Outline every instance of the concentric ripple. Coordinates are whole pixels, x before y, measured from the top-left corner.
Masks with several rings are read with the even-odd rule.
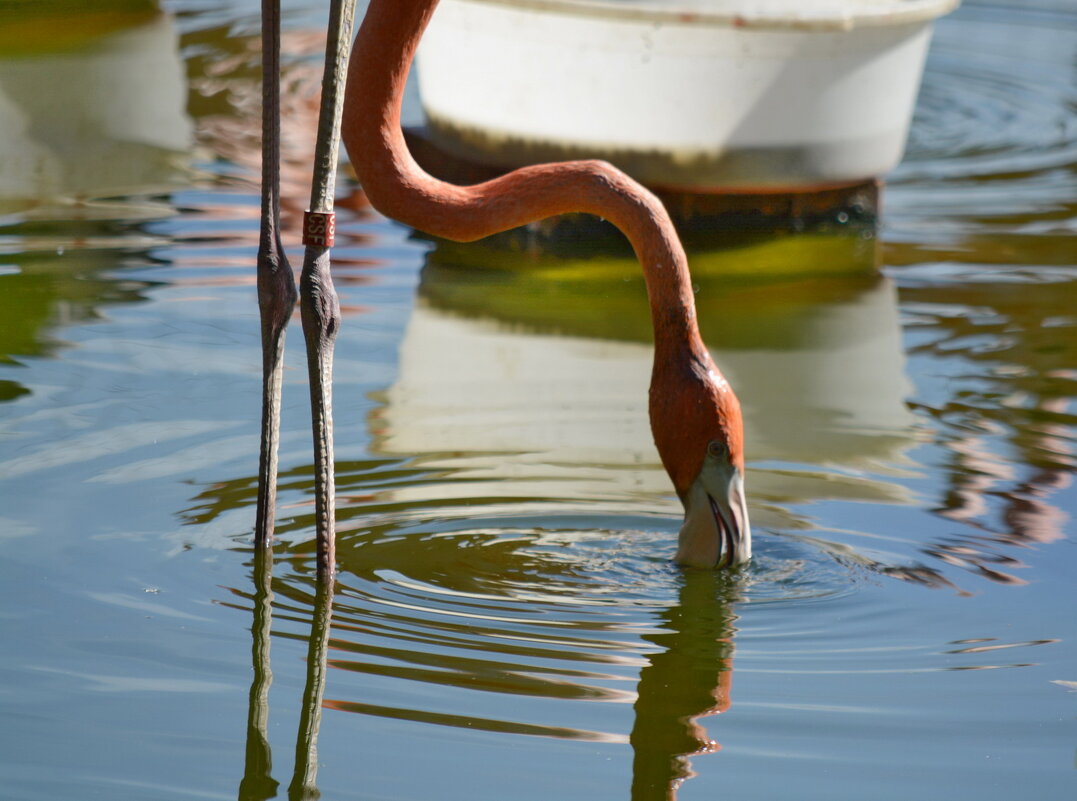
[[[914,218],[933,217],[936,232],[951,236],[953,229],[947,218],[994,218],[1017,214],[1026,220],[1031,213],[1073,207],[1074,179],[1070,166],[1077,160],[1077,115],[1073,114],[1077,88],[1072,79],[1072,65],[1076,47],[1072,33],[1077,23],[1072,3],[1045,1],[1021,4],[1021,11],[968,1],[957,13],[938,22],[904,161],[889,181],[892,187],[914,191],[892,191],[888,197],[890,230],[905,239],[903,228]],[[1071,211],[1062,215],[1072,223]]]
[[[632,725],[625,717],[634,707],[637,722],[652,702],[665,710],[677,681],[642,679],[665,670],[688,671],[690,692],[681,687],[678,713],[662,720],[692,720],[728,705],[728,673],[732,668],[738,617],[753,604],[811,599],[826,603],[855,591],[857,582],[849,568],[813,544],[758,533],[754,562],[738,572],[683,571],[671,563],[679,520],[673,509],[657,514],[650,499],[615,504],[569,497],[535,497],[535,485],[519,474],[504,490],[506,498],[466,493],[489,486],[469,479],[469,471],[426,471],[419,460],[412,463],[355,462],[340,472],[344,496],[337,550],[340,568],[328,664],[337,669],[327,705],[337,710],[451,728],[623,744]],[[276,616],[299,622],[311,616],[309,542],[297,542],[290,548],[304,573],[279,580]],[[676,746],[654,756],[662,765],[710,747],[702,729],[681,722]],[[418,488],[423,499],[400,504],[395,493]]]

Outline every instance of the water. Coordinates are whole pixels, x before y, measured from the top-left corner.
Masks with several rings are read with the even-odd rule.
[[[746,405],[756,560],[738,575],[680,571],[669,565],[678,510],[649,441],[644,404],[650,346],[637,268],[617,258],[522,269],[503,252],[435,246],[369,211],[346,181],[335,272],[345,311],[336,370],[340,585],[335,595],[314,779],[325,799],[740,798],[1072,798],[1077,783],[1074,434],[1077,363],[1075,20],[1067,4],[1020,6],[972,1],[938,26],[906,161],[888,183],[879,249],[882,274],[729,281],[695,257],[703,330]],[[35,50],[0,61],[0,85],[36,122],[7,137],[0,242],[0,566],[0,798],[283,798],[310,731],[307,654],[320,610],[313,579],[313,509],[305,375],[298,324],[291,329],[284,405],[281,508],[271,583],[252,555],[259,363],[252,265],[257,226],[257,4],[181,0],[158,18],[131,2],[123,32],[106,37],[89,17],[69,29],[93,37],[89,51],[45,54],[27,33],[7,39]],[[312,136],[320,3],[289,6],[287,219],[293,255]],[[830,238],[770,242],[722,259],[825,259]],[[102,109],[97,80],[140,102]],[[83,201],[46,202],[18,181]]]

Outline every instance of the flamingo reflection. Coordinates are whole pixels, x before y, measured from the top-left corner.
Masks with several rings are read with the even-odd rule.
[[[360,702],[323,700],[329,666],[366,672],[360,663],[328,659],[334,590],[331,585],[319,581],[305,602],[311,603],[312,623],[308,640],[306,679],[296,740],[294,770],[288,789],[289,801],[306,801],[320,797],[317,783],[318,741],[323,707],[370,716],[412,720],[423,724],[489,730],[509,734],[629,743],[633,753],[631,791],[632,801],[671,801],[684,781],[694,775],[691,759],[720,749],[701,721],[730,709],[735,611],[741,578],[738,573],[690,570],[675,577],[679,584],[677,602],[660,612],[661,630],[642,638],[658,647],[640,671],[634,707],[634,723],[629,736],[582,732],[568,728],[530,725],[524,722],[483,720],[469,716],[387,708]],[[238,801],[266,801],[278,794],[278,783],[273,777],[269,733],[270,643],[274,597],[272,581],[273,555],[269,549],[258,549],[252,561],[253,593],[232,591],[249,602],[252,613],[252,682],[250,687],[244,774],[238,791]],[[365,653],[370,647],[337,639],[333,647]],[[411,656],[425,666],[432,655],[417,652]],[[409,659],[407,649],[395,653],[396,662]],[[290,587],[286,593],[295,600],[296,587]],[[346,636],[352,627],[346,624],[340,636]],[[371,655],[380,664],[382,654]]]
[[[701,722],[701,718],[721,714],[730,708],[734,650],[733,637],[735,616],[732,603],[737,593],[736,577],[708,571],[691,570],[683,574],[678,603],[662,613],[665,631],[643,637],[661,648],[641,671],[635,708],[635,722],[630,737],[633,753],[632,801],[673,801],[682,782],[694,775],[690,757],[716,752],[721,748]]]

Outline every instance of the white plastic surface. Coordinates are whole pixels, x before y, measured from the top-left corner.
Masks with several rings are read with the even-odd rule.
[[[847,29],[854,26],[898,24],[932,20],[953,10],[960,0],[476,0],[489,4],[567,14],[644,19],[655,21],[693,17],[695,21],[753,27],[790,28],[814,27]]]
[[[671,186],[725,187],[841,183],[878,176],[895,167],[902,154],[932,27],[924,9],[948,10],[952,3],[935,0],[831,0],[793,4],[803,10],[903,7],[902,22],[845,27],[743,27],[721,17],[667,16],[649,18],[641,13],[654,2],[583,3],[560,0],[443,0],[422,43],[419,64],[419,89],[434,132],[448,148],[468,157],[514,166],[534,158],[599,156],[612,159],[647,183]],[[759,15],[790,4],[789,0],[757,0],[737,4]],[[722,0],[705,6],[732,7],[732,0]],[[601,6],[602,14],[580,13]]]

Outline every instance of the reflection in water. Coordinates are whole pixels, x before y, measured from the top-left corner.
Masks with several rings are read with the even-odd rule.
[[[907,160],[892,182],[893,214],[883,255],[899,285],[912,362],[928,365],[916,405],[943,447],[934,513],[960,526],[956,533],[923,549],[934,558],[1001,583],[1020,584],[1022,562],[999,546],[1027,547],[1063,539],[1069,518],[1056,501],[1071,484],[1075,460],[1073,397],[1077,396],[1077,327],[1073,237],[1077,208],[1077,119],[1072,112],[1077,95],[1073,66],[1077,55],[1072,4],[1035,0],[1010,10],[1005,3],[966,3],[959,17],[938,29]]]
[[[56,244],[42,242],[42,249],[3,257],[14,266],[11,273],[0,276],[0,319],[6,321],[0,327],[0,366],[19,366],[26,358],[55,356],[64,343],[56,332],[57,326],[72,325],[103,319],[102,308],[112,304],[145,301],[145,293],[154,285],[149,281],[126,279],[113,273],[117,264],[124,260],[136,261],[141,254],[134,250],[105,248],[85,251],[79,255],[77,268],[70,257],[58,256]],[[137,237],[137,224],[120,226],[87,221],[84,228],[88,236],[123,233]],[[14,399],[31,391],[15,380],[19,372],[11,372],[11,379],[0,379],[0,402]]]
[[[985,267],[956,273],[945,291],[911,270],[903,279],[902,296],[913,316],[907,326],[917,334],[918,344],[910,352],[913,357],[954,363],[965,373],[944,405],[921,404],[921,410],[933,419],[947,447],[946,485],[935,513],[962,524],[967,532],[930,547],[928,554],[1004,583],[1025,583],[1011,571],[1023,566],[1019,560],[996,552],[997,543],[1023,546],[1063,539],[1068,516],[1049,499],[1070,484],[1077,461],[1072,433],[1077,420],[1071,401],[1077,393],[1077,340],[1062,333],[1077,324],[1077,283],[1063,280],[1011,283],[996,269]]]
[[[334,587],[332,582],[318,582],[316,586],[307,654],[307,676],[302,701],[299,729],[296,739],[295,766],[289,789],[289,801],[306,801],[320,797],[317,787],[318,761],[318,735],[320,730],[327,666],[327,654],[331,625]]]
[[[126,13],[111,13],[92,4],[67,7],[64,22],[58,26],[47,3],[41,3],[36,21],[28,3],[22,13],[0,18],[0,41],[6,38],[5,29],[18,31],[19,47],[6,46],[0,59],[0,210],[21,209],[39,204],[43,199],[96,197],[154,191],[186,183],[185,162],[192,143],[192,125],[185,112],[186,86],[172,18],[154,10],[154,2],[127,3]]]
[[[277,796],[278,783],[272,776],[272,758],[268,732],[269,711],[268,694],[272,679],[270,660],[270,636],[272,625],[273,592],[272,587],[273,554],[271,549],[255,549],[253,561],[254,582],[252,636],[252,683],[250,687],[244,773],[238,792],[238,801],[264,801]],[[308,643],[306,676],[295,748],[295,765],[288,793],[289,801],[311,801],[321,796],[317,786],[318,762],[318,741],[326,677],[327,653],[331,623],[334,588],[326,583],[318,583],[311,613],[311,626]]]
[[[259,170],[260,102],[258,35],[237,35],[232,23],[178,31],[175,17],[161,12],[155,0],[112,0],[98,3],[23,4],[0,15],[0,197],[0,211],[21,210],[2,227],[4,251],[0,265],[0,314],[9,323],[0,327],[0,365],[19,364],[19,357],[54,355],[58,342],[52,330],[103,318],[109,304],[145,300],[145,290],[159,285],[213,288],[254,284],[253,257],[257,233],[247,222],[257,217],[257,203],[233,190],[253,191]],[[309,192],[320,70],[307,56],[324,50],[324,31],[286,33],[284,77],[288,135],[283,143],[284,235],[288,244],[298,243],[301,214]],[[163,261],[185,271],[160,285],[125,277],[119,268],[160,265]],[[362,284],[372,259],[338,254],[339,284]],[[0,403],[27,394],[28,390],[14,379],[0,379]],[[352,186],[353,196],[337,199],[345,215],[366,211],[361,193]],[[344,225],[341,240],[345,247],[363,243],[368,237]],[[194,179],[219,190],[212,197],[197,190],[186,196]],[[178,190],[165,202],[151,194],[170,188]],[[192,167],[197,151],[209,158]]]
[[[256,557],[253,590],[236,591],[241,616],[204,604],[216,584],[242,586],[255,496],[257,341],[253,272],[258,99],[255,3],[175,1],[199,173],[191,187],[169,194],[42,204],[0,219],[0,398],[0,558],[3,638],[0,701],[3,795],[38,801],[73,797],[158,798],[284,796],[272,772],[270,742],[291,753],[296,729],[269,726],[269,623],[273,625],[278,722],[306,709],[293,792],[311,794],[317,685],[332,666],[317,785],[330,797],[439,798],[481,776],[490,797],[517,798],[538,769],[560,798],[623,798],[630,774],[636,799],[664,799],[695,770],[680,796],[787,798],[790,774],[824,795],[1003,798],[1017,785],[1046,798],[1072,779],[1073,729],[1058,711],[1073,680],[1072,598],[1077,318],[1072,244],[1077,207],[1073,10],[1055,0],[1052,14],[971,0],[939,29],[908,161],[886,191],[880,280],[833,238],[803,249],[793,238],[727,253],[741,265],[840,264],[825,277],[719,281],[695,252],[705,336],[756,388],[751,399],[753,512],[760,522],[758,557],[731,585],[669,567],[677,505],[650,450],[644,407],[650,339],[637,267],[610,257],[529,260],[492,249],[417,242],[372,213],[341,212],[344,301],[365,310],[342,329],[340,490],[342,574],[325,658],[312,576],[312,482],[301,388],[294,391],[294,451],[284,454],[276,581]],[[296,51],[285,66],[295,134],[318,66]],[[228,691],[244,672],[248,646],[255,662],[250,695]],[[930,593],[883,576],[969,590]],[[290,144],[297,174],[308,158],[299,137]],[[734,633],[738,676],[730,706]]]
[[[895,193],[906,204],[916,204],[916,213],[897,214],[885,260],[896,267],[913,339],[912,358],[926,358],[953,376],[942,403],[922,403],[918,409],[931,418],[947,448],[946,482],[936,513],[965,526],[962,535],[931,551],[932,555],[1008,584],[1024,581],[1009,571],[1021,564],[996,553],[994,544],[1028,545],[1059,540],[1068,516],[1049,500],[1070,484],[1075,466],[1072,399],[1077,393],[1075,337],[1077,297],[1072,241],[1077,199],[1077,120],[1071,111],[1077,96],[1072,4],[1038,0],[1023,5],[1019,25],[1006,5],[967,4],[959,26],[940,26],[910,149],[910,159],[897,176],[896,187],[914,183],[915,190]]]
[[[634,264],[609,258],[572,262],[527,260],[527,269],[508,258],[505,269],[461,267],[461,254],[450,247],[451,264],[443,264],[440,247],[431,253],[401,347],[398,376],[368,420],[381,459],[338,464],[341,527],[376,530],[381,514],[455,518],[451,509],[500,498],[506,509],[526,502],[532,515],[598,503],[610,511],[630,500],[639,512],[667,516],[675,512],[646,427],[645,392],[650,367],[645,294]],[[832,499],[911,504],[914,499],[899,471],[909,463],[905,453],[921,439],[902,400],[908,392],[893,282],[870,275],[731,284],[704,270],[697,280],[702,326],[708,341],[722,344],[718,357],[745,395],[754,498],[763,526],[810,533],[817,525],[795,507]],[[998,549],[1004,542],[988,532],[969,542],[941,536],[922,548],[938,566],[917,564],[914,552],[882,555],[831,542],[825,533],[802,539],[869,570],[934,586],[952,586],[940,566],[972,567],[986,577],[1010,581],[1016,560]],[[1047,539],[1060,514],[1042,495],[1068,478],[1066,456],[1017,488],[1007,519],[1031,536]],[[985,498],[991,473],[983,464],[960,467],[976,443],[961,444],[962,429],[952,429],[953,492],[939,511],[952,519],[968,519],[963,502]],[[188,519],[204,523],[252,494],[252,484],[239,480],[212,487]],[[1042,460],[1043,425],[1032,419],[1016,433],[1028,441],[1024,454],[1030,465]],[[908,321],[907,329],[928,328],[928,301],[915,303],[918,290],[909,276],[902,276],[908,312],[925,307],[924,324]],[[280,523],[282,532],[305,533],[311,521],[306,504]],[[301,490],[309,480],[308,467],[282,472],[284,486]],[[1050,368],[1062,393],[1066,380],[1060,368]],[[1021,352],[1022,363],[1032,363],[1036,345]],[[977,341],[973,349],[996,353]]]
[[[256,549],[253,561],[253,575],[254,583],[252,633],[252,667],[253,675],[249,696],[244,775],[239,788],[238,801],[265,801],[276,796],[279,783],[272,778],[272,758],[268,733],[269,711],[269,691],[272,681],[270,654],[273,597],[272,588],[273,553],[271,549]]]
[[[651,449],[643,403],[650,359],[645,301],[636,266],[610,257],[552,262],[438,243],[430,254],[401,348],[398,375],[368,418],[376,457],[340,463],[343,582],[332,665],[376,686],[414,683],[437,693],[437,703],[405,692],[386,702],[372,689],[328,702],[332,709],[453,729],[590,742],[621,743],[624,729],[571,720],[536,720],[504,709],[516,699],[628,703],[625,683],[635,682],[632,799],[669,799],[692,773],[691,756],[718,750],[702,719],[730,708],[735,589],[706,572],[662,577],[679,588],[677,601],[656,602],[663,530],[670,516],[668,491]],[[891,273],[731,283],[704,268],[696,272],[703,330],[747,398],[753,446],[753,495],[769,528],[786,529],[781,537],[841,563],[932,586],[953,586],[942,570],[951,565],[1002,582],[1018,582],[1010,546],[1057,540],[1065,518],[1050,497],[1072,478],[1073,353],[1059,333],[1074,326],[1070,277],[1037,286],[1050,270],[983,273],[977,281],[939,267],[947,261],[1009,262],[1004,248],[1029,221],[1014,218],[1005,236],[976,234],[950,249],[892,243],[884,251]],[[891,554],[829,542],[826,515],[811,508],[833,500],[933,506],[935,516],[965,527],[961,533],[904,538]],[[253,499],[253,482],[238,478],[203,494],[195,520]],[[312,513],[303,505],[281,526],[303,556]],[[659,632],[634,635],[657,650],[635,648],[624,620],[638,621],[642,607],[661,623]],[[927,366],[910,412],[904,332],[912,360]],[[310,470],[303,465],[284,474],[292,488],[307,491]],[[927,472],[926,503],[912,491],[906,470]],[[938,465],[913,453],[931,438],[942,444]],[[1064,260],[1056,245],[1036,255],[1044,266]],[[816,581],[825,569],[812,563],[803,573]],[[948,384],[938,392],[930,385],[935,370]],[[933,260],[929,273],[900,269]],[[304,609],[303,594],[288,589],[296,609]],[[961,655],[1003,646],[978,646],[952,651]],[[916,564],[918,551],[931,556],[931,565]],[[882,523],[870,532],[896,535]]]
[[[682,575],[678,603],[662,613],[665,631],[643,637],[662,649],[649,657],[649,664],[641,670],[635,712],[635,721],[630,739],[634,754],[631,801],[656,801],[675,798],[677,790],[684,780],[694,775],[688,757],[715,752],[720,748],[699,722],[699,718],[725,712],[731,704],[733,625],[736,618],[731,609],[731,602],[736,594],[737,576],[725,573],[691,570]]]
[[[603,258],[570,260],[498,255],[499,268],[462,265],[465,250],[439,244],[423,271],[419,303],[413,311],[401,346],[399,377],[384,395],[385,407],[371,421],[379,453],[422,455],[425,467],[466,464],[471,479],[501,483],[507,465],[514,465],[514,494],[540,498],[562,489],[595,498],[636,493],[668,494],[646,423],[646,390],[652,359],[646,294],[638,267],[628,259]],[[902,401],[908,393],[894,287],[886,278],[868,274],[763,282],[731,282],[721,269],[725,262],[766,257],[767,244],[748,252],[741,249],[709,254],[707,268],[696,271],[697,301],[704,339],[716,346],[716,359],[744,399],[749,461],[755,465],[781,460],[800,469],[752,470],[752,497],[767,504],[766,523],[802,528],[810,523],[787,516],[787,503],[829,498],[909,502],[903,486],[867,475],[878,465],[899,463],[913,440],[912,417]],[[794,252],[782,241],[776,247],[809,262],[831,243],[826,237],[803,237]],[[473,246],[476,260],[492,260],[490,254]],[[843,471],[817,469],[822,464],[841,465]]]
[[[230,23],[191,31],[183,37],[183,45],[191,50],[190,108],[196,119],[196,134],[199,142],[210,149],[227,171],[217,178],[230,184],[238,177],[242,186],[256,185],[260,168],[261,44],[259,36],[238,36]],[[281,105],[281,195],[282,229],[288,246],[299,241],[302,216],[310,197],[311,169],[316,138],[322,72],[313,57],[325,53],[325,30],[282,30]],[[356,211],[366,206],[362,192],[355,185],[345,186],[341,180],[336,205]],[[210,169],[222,169],[221,165],[206,165]],[[333,259],[342,258],[339,248]]]
[[[455,481],[393,482],[393,503],[405,504],[425,492],[446,498],[511,491],[529,499],[583,495],[617,501],[644,493],[654,514],[668,512],[666,485],[653,456],[640,401],[649,358],[645,306],[638,267],[614,258],[548,259],[438,243],[424,272],[420,298],[403,345],[401,378],[387,391],[385,409],[369,419],[379,449],[420,476],[449,467],[473,484],[465,488]],[[908,395],[893,282],[867,275],[875,249],[854,238],[826,235],[782,238],[715,254],[694,254],[702,328],[736,382],[748,388],[753,493],[764,525],[795,530],[815,527],[803,504],[834,499],[910,503],[913,497],[897,475],[919,437],[902,399]],[[1040,291],[1016,274],[1028,310],[1056,308],[1043,326],[1024,325],[1005,380],[1018,385],[1028,363],[1052,359],[1054,366],[1036,373],[1055,387],[1038,408],[1039,418],[992,427],[982,420],[961,428],[947,424],[955,409],[940,414],[951,461],[949,490],[937,503],[938,514],[977,529],[976,539],[935,540],[923,550],[934,559],[1014,582],[1014,559],[998,552],[998,531],[1011,531],[1010,542],[1057,539],[1066,518],[1048,499],[1070,480],[1071,460],[1043,457],[1069,449],[1067,399],[1073,392],[1064,352],[1053,358],[1051,340],[1072,323],[1061,291],[1073,286],[1063,278]],[[97,303],[141,299],[146,284],[127,281],[87,283],[55,249],[71,246],[71,220],[64,220],[64,239],[49,235],[40,222],[7,227],[27,248],[3,279],[10,318],[38,321],[0,328],[0,353],[14,357],[50,352],[49,327],[98,315]],[[198,140],[237,172],[255,173],[257,99],[256,40],[223,24],[185,29],[180,43],[189,56],[190,106]],[[944,32],[935,70],[928,74],[919,137],[907,175],[942,183],[963,179],[955,164],[969,161],[986,176],[996,167],[974,140],[947,147],[924,138],[949,107],[941,101],[962,80],[961,59],[977,58]],[[992,232],[989,240],[975,232],[950,249],[887,243],[885,261],[896,265],[959,257],[998,260],[998,228],[1005,227],[1003,254],[1052,241],[1025,215],[985,206],[973,228]],[[297,55],[317,49],[321,35],[291,31],[287,47],[296,55],[286,66],[294,134],[286,161],[296,176],[294,196],[303,196],[316,72]],[[238,226],[227,235],[179,232],[174,239],[191,250],[177,255],[177,265],[205,269],[198,245],[242,250],[248,238]],[[176,44],[162,45],[167,19],[154,13],[129,29],[157,45],[115,48],[114,59],[152,51],[154,59],[175,58]],[[717,276],[794,263],[845,276],[732,283]],[[145,223],[107,218],[83,220],[77,239],[146,239]],[[1044,155],[1021,144],[1028,127],[1008,127],[1001,145],[1035,161],[1039,176],[1068,152],[1061,134]],[[1054,113],[1056,94],[1071,91],[1054,70],[1024,117]],[[992,444],[1001,438],[1016,446],[1035,472],[1005,477],[1009,462]],[[921,291],[951,298],[935,272],[922,284],[898,274],[903,301]],[[232,205],[198,209],[205,223],[235,219],[244,209]],[[79,266],[116,264],[116,250],[82,250]],[[366,283],[368,260],[358,248],[348,261],[361,269],[343,282]],[[0,400],[21,397],[27,389],[8,377],[0,381]],[[342,234],[353,245],[368,245],[368,234],[343,224]],[[586,412],[566,422],[558,404],[570,398]],[[995,191],[959,194],[980,204],[1010,193]],[[303,507],[286,525],[300,533],[308,521]],[[1037,251],[1041,263],[1060,263],[1060,249]],[[505,469],[531,480],[504,487]],[[195,274],[190,285],[209,287],[218,278]],[[342,513],[359,524],[365,510],[358,505]],[[978,19],[978,35],[998,28]],[[301,490],[305,476],[297,470],[292,485]],[[495,264],[494,270],[469,267],[475,261]],[[239,496],[211,505],[234,508]],[[1019,176],[991,176],[991,181],[1017,181]],[[903,567],[875,561],[872,570]],[[188,124],[171,126],[171,135],[190,129]],[[943,315],[948,326],[962,318]],[[954,148],[971,153],[955,159]]]
[[[602,629],[567,595],[558,599],[558,579],[536,582],[531,592],[549,591],[546,599],[530,598],[524,607],[517,577],[553,566],[532,559],[531,564],[503,577],[503,597],[481,596],[466,585],[477,576],[464,572],[438,589],[401,579],[394,582],[425,609],[401,603],[406,596],[386,594],[375,582],[394,572],[391,568],[370,572],[370,581],[345,589],[330,640],[334,589],[318,587],[313,597],[289,579],[279,586],[290,602],[277,613],[311,618],[306,679],[296,744],[296,764],[287,796],[295,801],[317,798],[317,746],[327,665],[372,676],[383,675],[457,687],[467,692],[520,693],[548,698],[627,703],[634,699],[631,693],[603,691],[601,673],[579,671],[579,664],[589,661],[615,668],[621,662],[611,648],[625,645],[607,638],[621,627]],[[739,574],[708,571],[669,571],[663,575],[678,587],[670,605],[653,608],[654,621],[642,639],[655,647],[640,664],[634,700],[634,720],[629,737],[511,719],[493,720],[469,712],[459,715],[340,699],[324,702],[330,709],[451,727],[563,739],[630,743],[633,753],[632,800],[675,799],[677,788],[693,774],[688,758],[719,750],[699,720],[729,709],[732,671],[734,604],[743,582]],[[252,647],[253,675],[249,699],[245,771],[238,797],[242,801],[264,801],[277,795],[268,736],[268,692],[272,680],[269,639],[273,612],[272,552],[255,553],[253,563],[254,595],[233,591],[253,601]],[[416,575],[463,546],[458,538],[440,538],[445,544],[435,553],[415,553],[394,563]],[[634,608],[629,595],[602,603],[611,623]],[[561,623],[523,611],[553,603]],[[363,557],[377,550],[380,563],[394,564],[380,543],[363,546]],[[347,658],[326,660],[330,643]],[[527,559],[526,549],[515,548],[511,561]],[[459,657],[452,652],[470,648],[474,657]],[[567,659],[565,668],[540,667]],[[566,590],[573,578],[567,574],[559,580]],[[384,637],[393,648],[376,645]],[[635,671],[636,661],[620,665]],[[438,612],[450,615],[439,625]],[[379,592],[380,598],[366,597],[369,591]],[[509,620],[512,608],[520,618]]]
[[[633,797],[666,798],[691,771],[688,758],[714,748],[711,737],[742,745],[703,717],[729,706],[734,594],[703,574],[675,574],[665,566],[675,505],[651,451],[643,405],[650,354],[644,301],[636,266],[612,259],[517,262],[473,247],[464,255],[438,243],[424,271],[420,299],[403,341],[399,375],[383,383],[368,422],[375,452],[340,462],[344,581],[332,640],[337,677],[359,677],[330,707],[438,727],[455,735],[474,730],[633,748]],[[1030,172],[1000,170],[998,141],[966,142],[978,177],[940,141],[889,194],[902,216],[883,252],[889,274],[726,284],[696,258],[704,331],[741,383],[752,387],[753,479],[769,559],[779,540],[809,562],[797,575],[854,593],[851,564],[929,582],[947,565],[1011,583],[1024,578],[1012,547],[1060,541],[1067,521],[1057,499],[1072,477],[1075,381],[1072,254],[1061,244],[1073,218],[1071,152],[1061,147],[1027,148],[1021,155]],[[220,157],[216,188],[239,186],[243,194],[177,195],[169,204],[129,198],[120,209],[92,204],[15,219],[3,230],[16,251],[3,257],[0,348],[12,360],[62,355],[69,370],[90,360],[58,352],[56,328],[103,318],[102,306],[147,299],[150,289],[192,287],[205,297],[248,280],[251,153],[256,152],[256,52],[224,26],[185,31],[199,141]],[[65,478],[72,463],[104,487],[150,487],[138,460],[172,464],[168,478],[200,487],[185,531],[241,533],[255,486],[234,464],[219,467],[214,429],[181,447],[204,454],[187,465],[156,434],[137,445],[166,447],[88,470],[89,448],[62,464],[41,458],[74,442],[32,425],[26,387],[45,397],[41,372],[9,369],[7,389],[21,399],[3,406],[36,439],[4,453],[4,480],[28,474]],[[248,759],[239,797],[261,800],[276,795],[268,737],[270,563],[256,559]],[[328,638],[329,602],[313,597],[306,578],[287,577],[276,584],[279,613],[315,620],[292,794],[314,794],[313,751]],[[842,522],[828,501],[900,503],[916,526],[931,518],[949,527],[926,537],[907,537],[882,556],[860,547],[840,553],[828,528]],[[280,528],[297,562],[309,561],[311,470],[296,457],[281,477],[292,503]],[[928,82],[926,115],[951,114],[960,81],[957,27]],[[352,217],[344,225],[354,263],[382,259],[401,234]],[[173,389],[197,373],[163,381],[164,365],[117,351],[115,364]],[[158,285],[110,269],[157,260],[179,268]],[[918,385],[911,414],[901,401],[908,393],[897,301]],[[161,335],[161,329],[120,319],[111,330],[133,342]],[[833,253],[819,242],[815,252],[770,251],[772,261],[824,262]],[[290,66],[296,113],[309,101],[300,66]],[[740,757],[700,760],[693,767],[719,777]],[[963,654],[1037,643],[1031,630],[1017,642],[957,648]],[[115,424],[104,415],[80,422],[114,440]],[[1054,69],[1037,87],[1054,92],[1067,73]],[[919,499],[901,469],[926,473]],[[634,705],[633,721],[592,711]],[[162,428],[175,429],[179,414],[162,402]],[[901,524],[882,520],[870,532],[893,536]],[[223,528],[203,525],[238,511]],[[159,222],[174,213],[183,221],[168,229]],[[977,127],[984,137],[1015,129]],[[913,207],[932,219],[917,228]],[[913,564],[922,549],[933,569]],[[295,147],[297,173],[307,155]],[[220,374],[245,375],[232,363]],[[146,318],[169,312],[160,302]],[[389,302],[409,305],[403,291]]]
[[[110,304],[144,300],[151,283],[109,275],[116,268],[150,261],[150,249],[161,242],[146,229],[152,221],[172,215],[171,208],[147,198],[102,201],[98,198],[151,192],[188,183],[186,164],[192,142],[192,124],[185,111],[186,88],[173,18],[160,12],[154,0],[125,0],[111,3],[23,3],[3,8],[0,24],[0,213],[23,212],[5,222],[0,284],[0,365],[21,364],[20,357],[53,356],[59,343],[53,329],[104,318],[101,309]],[[29,393],[14,379],[0,379],[0,403]]]

